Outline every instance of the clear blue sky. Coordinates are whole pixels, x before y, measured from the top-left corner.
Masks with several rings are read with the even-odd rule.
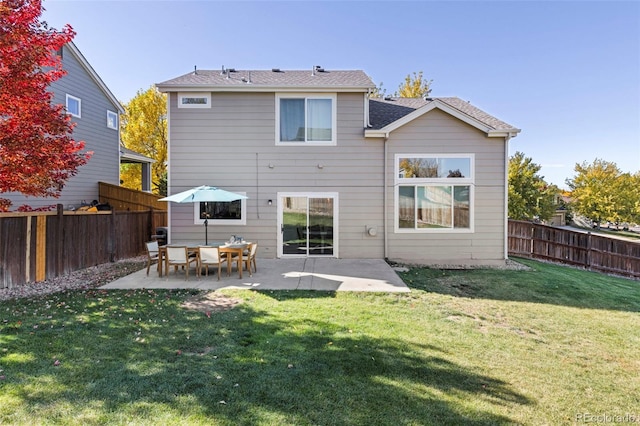
[[[362,69],[391,95],[408,74],[420,70],[432,83],[432,96],[457,96],[523,130],[511,143],[511,154],[520,150],[543,168],[540,173],[549,182],[565,188],[564,179],[574,176],[574,164],[599,159],[615,162],[624,173],[640,171],[640,2],[552,1],[390,2],[352,1],[280,2],[45,0],[43,19],[56,29],[68,22],[77,32],[74,42],[117,98],[124,102],[154,84],[198,69],[218,69],[222,66],[243,69],[309,69],[316,64],[328,69]]]

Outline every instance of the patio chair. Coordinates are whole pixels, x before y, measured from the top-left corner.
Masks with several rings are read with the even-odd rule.
[[[146,242],[147,258],[148,256],[147,263],[147,269],[146,274],[149,275],[150,265],[155,261],[157,262],[159,259],[159,246],[157,241],[150,242]],[[160,268],[160,265],[157,266]]]
[[[243,262],[246,268],[249,272],[250,276],[252,276],[251,264],[253,264],[254,270],[256,273],[257,271],[256,261],[255,256],[257,251],[258,243],[250,243],[247,252],[243,256],[242,262]]]
[[[166,246],[166,257],[167,277],[168,275],[168,270],[169,266],[173,265],[177,276],[178,266],[184,266],[186,276],[185,279],[188,279],[189,275],[189,270],[191,263],[195,262],[197,266],[198,258],[196,257],[190,257],[188,249],[186,246]],[[198,275],[198,271],[196,268],[196,272]]]
[[[218,247],[204,246],[199,246],[198,266],[198,270],[201,275],[202,266],[206,267],[206,276],[208,276],[209,266],[213,265],[218,267],[218,281],[220,280],[221,272],[221,267],[222,263],[226,262],[226,257],[220,258]]]

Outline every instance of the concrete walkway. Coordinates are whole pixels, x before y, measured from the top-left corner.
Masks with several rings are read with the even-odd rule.
[[[224,265],[220,281],[217,280],[217,271],[211,266],[209,276],[196,277],[195,268],[190,269],[189,280],[185,280],[185,272],[179,269],[177,277],[172,268],[168,276],[159,277],[155,265],[152,265],[149,275],[146,275],[146,268],[101,287],[105,289],[152,289],[193,288],[205,290],[212,290],[228,288],[239,289],[272,290],[311,290],[334,291],[395,292],[410,292],[408,288],[393,269],[383,259],[346,259],[324,258],[297,258],[293,259],[257,259],[257,271],[251,276],[244,270],[243,278],[239,279],[237,271],[233,270],[230,277],[226,276],[226,269]]]

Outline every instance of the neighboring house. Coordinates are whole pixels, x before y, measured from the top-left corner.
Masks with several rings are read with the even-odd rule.
[[[135,151],[126,148],[120,145],[120,164],[140,164],[141,170],[141,190],[145,192],[151,192],[152,178],[152,166],[155,161],[154,159],[143,155]]]
[[[93,151],[91,159],[85,165],[80,167],[77,175],[67,181],[59,198],[43,197],[27,197],[17,193],[4,193],[1,197],[10,199],[13,204],[10,209],[14,210],[25,204],[34,208],[60,204],[66,209],[71,209],[98,199],[98,181],[119,185],[120,146],[119,115],[124,113],[122,106],[74,44],[69,42],[56,53],[61,56],[63,68],[67,71],[66,75],[51,84],[50,91],[54,94],[52,103],[65,105],[68,113],[76,124],[73,133],[73,139],[86,141],[84,152]]]
[[[230,203],[170,204],[170,240],[204,242],[204,219],[208,220],[209,241],[222,241],[235,234],[259,243],[258,257],[274,258],[318,256],[346,258],[385,258],[396,261],[426,264],[501,264],[507,257],[507,179],[508,141],[520,131],[457,98],[409,99],[395,98],[369,99],[375,83],[362,71],[334,71],[316,67],[307,71],[269,71],[199,70],[156,85],[168,95],[169,143],[169,195],[205,184],[248,195],[249,199]]]

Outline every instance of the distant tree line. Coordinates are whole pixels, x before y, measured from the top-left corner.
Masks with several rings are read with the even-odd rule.
[[[565,181],[570,190],[568,194],[569,202],[567,206],[571,212],[585,217],[593,221],[598,228],[602,222],[625,223],[640,223],[640,171],[633,173],[622,173],[615,163],[596,158],[592,163],[585,162],[575,165],[573,177]],[[562,192],[557,186],[547,183],[539,173],[541,167],[521,152],[517,152],[509,159],[508,182],[508,193],[509,197],[508,212],[510,218],[518,220],[549,220],[559,206],[558,199]]]

